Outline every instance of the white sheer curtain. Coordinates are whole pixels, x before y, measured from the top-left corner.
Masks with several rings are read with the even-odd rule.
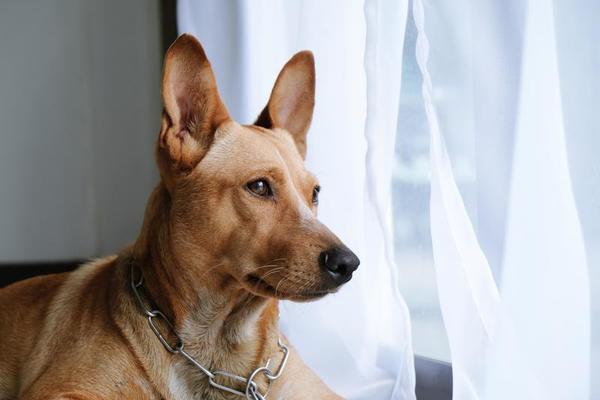
[[[178,0],[178,23],[180,32],[191,32],[201,40],[214,66],[222,94],[233,116],[243,123],[251,123],[265,104],[279,69],[297,50],[310,49],[315,53],[317,76],[317,93],[315,114],[308,140],[308,167],[319,176],[323,188],[320,216],[361,258],[362,264],[354,279],[338,294],[312,304],[282,303],[281,326],[307,363],[335,390],[348,399],[414,399],[415,382],[408,310],[397,290],[392,256],[390,175],[394,148],[402,56],[402,40],[407,13],[408,2],[362,1],[204,1]]]
[[[600,372],[600,211],[600,161],[600,123],[596,109],[600,103],[600,2],[589,0],[436,1],[412,0],[412,12],[418,32],[416,54],[423,79],[422,98],[430,128],[431,230],[439,297],[451,351],[455,399],[600,399],[600,381],[591,379]],[[321,216],[361,257],[363,264],[354,281],[338,295],[308,306],[286,303],[282,308],[282,326],[307,362],[343,396],[355,399],[414,399],[414,373],[407,307],[395,287],[400,278],[393,261],[390,183],[399,102],[403,42],[409,1],[380,0],[279,2],[265,0],[228,2],[179,0],[179,29],[199,36],[214,64],[223,94],[235,117],[250,123],[265,102],[278,69],[293,52],[306,47],[314,51],[317,63],[317,108],[309,140],[308,164],[320,177],[325,188]],[[476,177],[475,207],[467,208],[452,169],[463,166],[466,153]]]
[[[431,135],[431,228],[440,300],[450,345],[453,368],[454,399],[600,399],[600,383],[589,378],[599,373],[598,336],[598,297],[600,290],[598,264],[600,163],[596,161],[600,143],[600,125],[597,117],[600,59],[599,2],[586,1],[558,2],[543,0],[429,2],[414,0],[414,16],[418,30],[417,55],[424,80],[423,93]],[[475,144],[478,191],[476,219],[467,213],[451,172],[452,148],[462,141]]]

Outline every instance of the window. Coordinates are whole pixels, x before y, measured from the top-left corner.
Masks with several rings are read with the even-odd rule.
[[[417,355],[446,361],[450,360],[449,348],[439,302],[432,250],[429,213],[430,180],[429,163],[429,129],[422,96],[422,77],[416,59],[415,52],[417,32],[412,15],[408,16],[403,55],[402,79],[395,154],[396,158],[392,182],[396,263],[400,271],[400,287],[411,312],[414,350]],[[453,164],[453,171],[472,221],[476,222],[475,179],[474,137],[468,125],[468,118],[465,118],[461,137],[447,137],[447,143]],[[452,91],[449,87],[445,93],[434,93],[437,101],[451,101]]]

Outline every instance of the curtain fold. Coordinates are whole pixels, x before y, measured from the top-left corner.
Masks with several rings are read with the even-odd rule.
[[[600,214],[597,209],[600,202],[600,165],[598,154],[600,147],[600,118],[598,118],[598,104],[600,104],[600,39],[600,27],[595,16],[600,15],[600,2],[593,0],[575,0],[568,2],[554,2],[555,29],[561,102],[566,143],[567,156],[575,201],[583,232],[591,291],[591,399],[600,399],[600,380],[595,378],[600,372]]]
[[[501,3],[457,1],[451,6],[414,0],[414,17],[419,32],[417,55],[424,80],[423,93],[431,135],[431,227],[440,302],[449,339],[453,367],[454,399],[590,399],[590,352],[591,312],[590,287],[597,288],[590,280],[584,238],[574,195],[567,149],[561,84],[571,87],[559,74],[558,59],[567,55],[579,56],[559,47],[556,27],[565,21],[551,0],[506,1]],[[476,225],[464,206],[464,195],[454,182],[451,151],[444,144],[447,138],[455,143],[475,136],[475,153],[490,156],[477,162],[477,181],[484,205],[478,209]],[[462,119],[439,118],[448,114],[461,115]],[[578,17],[585,21],[594,13],[580,13]],[[479,239],[487,241],[484,253]],[[597,143],[591,134],[587,138],[590,143]],[[494,261],[495,270],[490,267],[488,257]]]
[[[394,248],[391,183],[393,167],[395,160],[395,146],[399,105],[403,49],[409,1],[366,0],[364,7],[366,26],[365,67],[367,83],[367,108],[365,124],[365,137],[367,142],[366,163],[365,204],[367,225],[365,230],[370,270],[378,269],[374,275],[379,280],[372,283],[379,297],[378,301],[371,301],[377,318],[371,322],[376,328],[378,346],[386,351],[379,353],[378,365],[388,370],[391,375],[399,371],[394,390],[390,397],[396,399],[414,399],[415,379],[408,308],[398,289],[399,275],[394,259]],[[399,347],[398,343],[405,343],[404,347]]]
[[[233,116],[241,123],[250,123],[264,106],[279,70],[296,51],[309,48],[315,55],[317,79],[315,112],[308,138],[307,167],[319,177],[322,189],[319,218],[358,254],[362,263],[353,280],[338,293],[314,303],[302,304],[282,302],[280,326],[306,362],[338,393],[348,399],[414,399],[415,381],[408,309],[396,289],[392,252],[390,209],[390,167],[393,157],[402,54],[402,39],[408,2],[364,1],[315,1],[289,2],[260,0],[231,2],[178,0],[178,30],[195,34],[203,44],[215,70],[221,93]],[[387,86],[385,73],[393,76],[394,84]],[[368,112],[374,115],[365,121]]]
[[[485,344],[492,343],[497,330],[500,305],[499,294],[486,258],[481,250],[474,230],[452,173],[452,169],[442,134],[436,111],[432,78],[428,70],[429,54],[429,42],[425,29],[425,10],[421,1],[415,0],[413,4],[413,14],[418,32],[416,52],[417,60],[423,76],[423,97],[430,130],[430,153],[431,187],[430,210],[432,241],[439,295],[442,311],[450,346],[453,369],[453,399],[478,399],[476,384],[483,369]]]

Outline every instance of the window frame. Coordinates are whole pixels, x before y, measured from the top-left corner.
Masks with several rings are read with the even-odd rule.
[[[417,400],[452,400],[452,367],[450,363],[426,357],[415,355],[416,393]]]

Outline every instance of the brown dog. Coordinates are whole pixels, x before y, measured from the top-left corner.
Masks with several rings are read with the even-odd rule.
[[[156,152],[161,178],[149,201],[141,234],[135,244],[118,254],[85,265],[71,273],[35,278],[0,289],[0,399],[241,399],[259,399],[268,391],[271,399],[338,399],[288,346],[278,329],[278,299],[305,301],[320,298],[349,280],[360,261],[316,217],[319,188],[316,178],[305,170],[306,134],[312,117],[315,79],[312,53],[299,52],[285,65],[275,84],[270,100],[254,126],[243,126],[231,120],[219,96],[212,69],[199,42],[190,35],[183,35],[170,47],[165,60],[162,87],[164,110]]]

